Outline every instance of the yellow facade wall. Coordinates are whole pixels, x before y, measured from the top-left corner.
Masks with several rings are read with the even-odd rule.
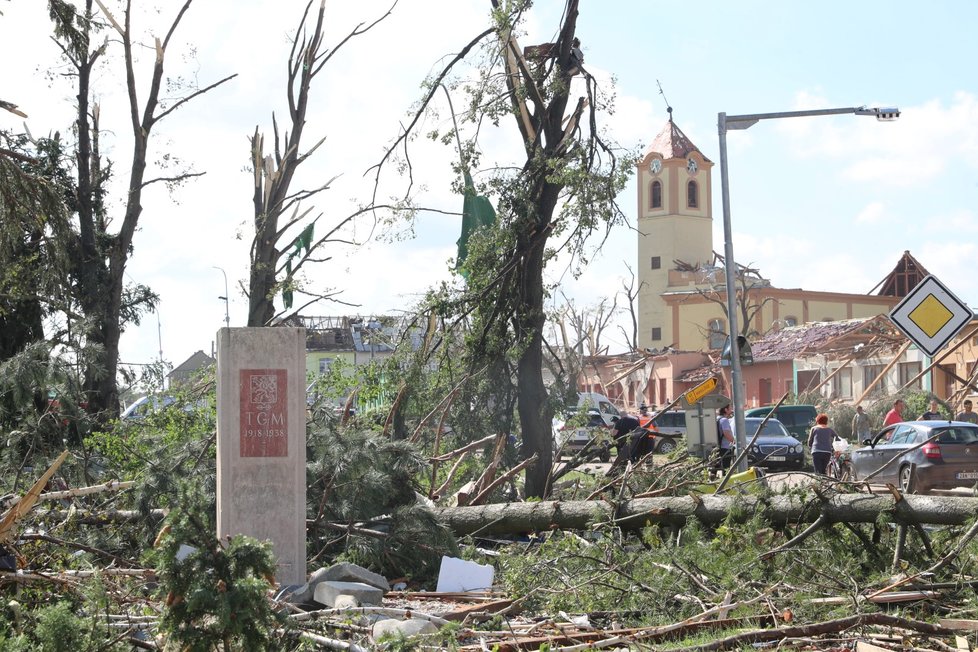
[[[798,325],[827,319],[837,321],[848,319],[865,318],[887,313],[899,300],[894,297],[885,297],[769,288],[766,294],[758,294],[756,301],[761,301],[766,297],[771,297],[752,321],[752,328],[760,334],[767,333],[774,325],[776,320],[784,321],[789,317],[793,317]],[[711,320],[722,319],[726,329],[726,314],[720,304],[695,294],[669,296],[666,301],[672,313],[672,322],[675,333],[673,337],[674,346],[680,350],[695,351],[707,348],[708,326]],[[725,300],[723,294],[718,294],[720,300]]]

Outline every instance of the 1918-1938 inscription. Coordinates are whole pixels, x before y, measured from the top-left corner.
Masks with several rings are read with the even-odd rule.
[[[240,369],[240,457],[288,457],[288,448],[287,371],[283,369]]]

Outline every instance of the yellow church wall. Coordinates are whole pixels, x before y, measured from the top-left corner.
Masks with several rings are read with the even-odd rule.
[[[777,288],[768,288],[756,292],[754,302],[761,302],[769,298],[752,320],[751,329],[761,335],[773,327],[776,321],[794,317],[796,325],[827,319],[835,321],[857,318],[865,318],[887,313],[898,302],[898,298],[798,290],[785,290]],[[701,350],[708,346],[708,323],[714,319],[722,319],[726,331],[726,314],[719,304],[702,296],[691,294],[667,294],[663,297],[672,312],[673,336],[670,341],[680,350]],[[724,292],[716,295],[721,301],[725,301]]]

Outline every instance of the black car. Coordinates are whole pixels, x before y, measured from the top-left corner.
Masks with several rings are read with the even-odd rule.
[[[933,489],[948,489],[974,486],[978,481],[978,424],[949,421],[916,421],[890,425],[870,440],[864,440],[863,447],[851,451],[851,461],[855,480],[862,480],[886,465],[880,473],[870,478],[870,482],[883,484],[888,483],[898,486],[906,493],[923,493]]]
[[[801,470],[805,468],[805,461],[804,448],[800,441],[789,434],[784,425],[779,421],[772,418],[767,421],[760,435],[748,452],[749,463],[753,466],[779,470]],[[749,443],[764,419],[749,417],[745,419],[746,431],[746,442]]]

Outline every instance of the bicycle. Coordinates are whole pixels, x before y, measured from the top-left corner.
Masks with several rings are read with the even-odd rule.
[[[854,479],[854,472],[850,461],[848,457],[848,450],[849,446],[848,442],[838,440],[833,443],[833,452],[826,468],[826,475],[838,481],[847,482]]]

